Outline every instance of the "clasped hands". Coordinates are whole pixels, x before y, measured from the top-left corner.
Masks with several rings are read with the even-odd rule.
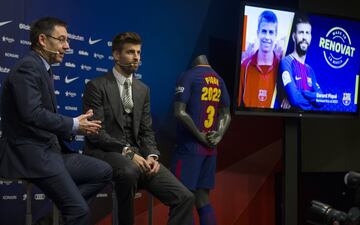
[[[152,156],[148,156],[147,159],[146,159],[139,154],[139,150],[138,148],[129,146],[131,147],[128,147],[128,151],[132,151],[135,153],[133,158],[132,159],[132,160],[139,168],[141,172],[149,176],[151,176],[155,174],[159,171],[160,167],[160,163],[153,157]]]
[[[223,135],[220,132],[216,131],[210,131],[206,133],[204,132],[201,133],[202,138],[202,142],[207,146],[211,148],[215,148],[217,144],[221,141]]]

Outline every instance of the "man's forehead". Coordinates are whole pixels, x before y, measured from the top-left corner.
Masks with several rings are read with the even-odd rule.
[[[141,50],[141,44],[126,43],[123,45],[123,49],[126,50],[124,49],[129,50]]]
[[[311,24],[307,23],[298,23],[296,27],[297,27],[298,31],[299,29],[304,30],[311,30]]]
[[[54,27],[52,34],[65,35],[67,35],[67,31],[66,27],[57,25],[55,26]]]
[[[276,28],[277,27],[277,23],[265,21],[264,21],[260,23],[259,27],[266,27],[264,26],[268,27],[271,27]]]

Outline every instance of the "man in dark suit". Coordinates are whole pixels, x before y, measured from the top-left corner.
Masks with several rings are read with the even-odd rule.
[[[138,68],[140,62],[141,46],[142,42],[138,33],[126,32],[117,35],[112,41],[112,51],[115,63],[112,71],[87,83],[83,98],[84,104],[84,110],[94,109],[94,119],[102,121],[102,127],[98,134],[87,136],[85,144],[86,153],[108,162],[113,168],[113,177],[118,203],[119,225],[130,225],[134,224],[133,199],[137,188],[145,188],[161,201],[170,207],[168,225],[192,225],[193,194],[188,190],[171,174],[169,170],[157,161],[160,155],[156,143],[152,129],[152,120],[150,110],[150,97],[149,88],[143,83],[132,76]]]
[[[89,225],[89,208],[86,202],[97,193],[112,179],[112,169],[108,164],[100,160],[87,156],[75,153],[64,144],[63,140],[71,140],[76,132],[83,134],[96,134],[101,127],[100,121],[88,121],[93,114],[92,110],[75,118],[64,116],[57,113],[57,105],[54,93],[53,83],[50,64],[59,63],[63,60],[65,51],[69,49],[68,35],[65,22],[55,18],[47,17],[40,19],[33,24],[30,31],[31,47],[30,53],[20,60],[11,71],[10,75],[4,82],[2,96],[2,134],[0,153],[0,177],[26,179],[35,184],[55,203],[62,213],[64,224],[69,225]]]

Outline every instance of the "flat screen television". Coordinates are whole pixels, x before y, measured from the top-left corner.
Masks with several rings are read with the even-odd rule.
[[[235,114],[273,115],[278,116],[358,116],[359,109],[358,104],[358,95],[360,60],[360,22],[355,20],[342,18],[335,16],[306,13],[300,13],[293,10],[270,7],[266,7],[245,3],[241,11],[240,26],[238,41],[238,51],[234,101]]]

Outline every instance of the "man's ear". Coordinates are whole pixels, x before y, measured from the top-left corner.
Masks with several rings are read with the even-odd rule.
[[[38,42],[40,46],[45,47],[46,46],[45,42],[46,44],[46,35],[44,34],[40,34],[38,37]]]
[[[118,61],[120,57],[120,54],[118,50],[116,50],[112,52],[112,55],[114,59],[114,61]]]

